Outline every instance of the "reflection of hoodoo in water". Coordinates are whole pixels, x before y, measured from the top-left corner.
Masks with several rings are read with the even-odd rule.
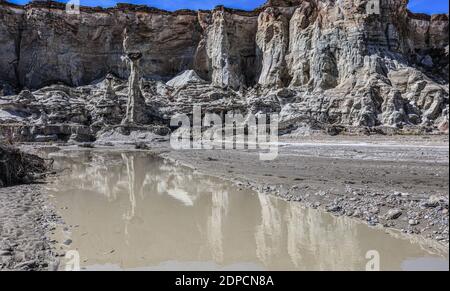
[[[142,165],[137,165],[135,160],[135,156],[133,155],[122,154],[121,156],[126,167],[128,178],[128,187],[130,204],[130,208],[128,212],[123,215],[125,222],[125,235],[128,236],[128,226],[129,224],[135,216],[136,204],[136,194],[139,194],[140,197],[143,197],[143,193],[145,177],[145,167]]]
[[[272,199],[269,195],[263,194],[258,194],[258,196],[261,208],[261,223],[256,230],[255,237],[257,248],[256,252],[258,258],[266,265],[270,265],[271,259],[278,255],[281,251],[282,231],[281,216],[277,204],[278,200]]]
[[[227,191],[217,190],[212,193],[212,200],[211,215],[208,219],[207,228],[207,237],[208,241],[212,254],[213,259],[215,262],[222,263],[224,259],[223,240],[223,228],[228,211],[229,205],[229,195]]]

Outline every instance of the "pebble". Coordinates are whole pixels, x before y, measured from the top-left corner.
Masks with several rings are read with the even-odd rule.
[[[393,220],[397,219],[402,215],[402,211],[399,209],[392,209],[390,210],[386,213],[385,218],[389,220]]]
[[[332,205],[332,206],[327,207],[327,210],[330,212],[339,212],[342,208],[340,206],[336,205]]]
[[[10,256],[13,254],[8,250],[0,250],[0,257],[3,256]]]
[[[439,206],[440,200],[440,198],[434,195],[431,195],[427,201],[423,203],[423,206],[430,208],[434,208],[438,206]]]
[[[409,225],[414,226],[415,226],[419,224],[419,221],[414,219],[411,219],[408,221]]]

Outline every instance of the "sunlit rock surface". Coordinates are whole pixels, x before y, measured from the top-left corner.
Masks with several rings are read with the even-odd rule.
[[[223,114],[232,111],[247,113],[280,113],[284,134],[302,128],[325,130],[334,134],[348,128],[367,128],[390,133],[400,129],[417,133],[434,132],[448,132],[448,15],[432,15],[414,14],[407,10],[407,0],[382,3],[380,14],[368,14],[366,0],[325,1],[321,0],[286,1],[270,1],[260,8],[249,12],[218,7],[212,11],[185,11],[169,12],[147,7],[122,4],[109,9],[81,7],[81,15],[67,15],[61,3],[34,3],[24,6],[0,2],[0,131],[7,131],[23,140],[34,140],[37,135],[65,139],[77,134],[95,137],[105,127],[119,125],[126,115],[127,97],[131,87],[142,93],[142,117],[139,123],[167,126],[172,115],[192,112],[192,104],[202,105],[205,111]],[[132,79],[134,84],[128,84],[127,80],[132,74],[125,58],[127,51],[140,51],[139,69],[142,80]],[[123,47],[125,27],[129,30],[127,48]]]

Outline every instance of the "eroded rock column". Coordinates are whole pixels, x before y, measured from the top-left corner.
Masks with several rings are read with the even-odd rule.
[[[240,72],[239,62],[233,60],[239,59],[235,52],[231,49],[232,45],[228,35],[228,29],[226,16],[226,12],[219,10],[213,13],[213,23],[208,33],[208,55],[210,56],[212,69],[212,83],[216,85],[224,88],[228,87],[234,89],[238,89],[243,82],[241,73]]]
[[[125,117],[122,122],[123,125],[130,124],[144,124],[148,121],[145,113],[145,100],[141,91],[140,86],[140,82],[139,61],[143,55],[139,52],[130,52],[126,54],[130,65],[129,85],[127,108]]]
[[[289,35],[288,26],[288,22],[285,16],[276,8],[270,7],[259,15],[258,24],[258,29],[256,39],[259,54],[261,54],[260,58],[262,59],[262,68],[258,83],[267,87],[284,87],[287,77],[287,68],[285,60]]]

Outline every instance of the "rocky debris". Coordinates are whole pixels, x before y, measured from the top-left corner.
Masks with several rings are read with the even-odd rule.
[[[9,186],[22,183],[28,183],[34,180],[36,175],[44,173],[48,168],[48,166],[44,160],[34,155],[24,153],[10,146],[3,145],[0,140],[0,187]]]
[[[40,115],[38,119],[36,120],[35,124],[39,126],[44,126],[44,127],[48,125],[48,117],[47,113],[43,110],[40,110]]]
[[[281,107],[278,99],[276,95],[274,94],[268,94],[265,96],[259,96],[256,94],[254,95],[250,93],[252,93],[251,91],[247,98],[247,106],[250,113],[255,114],[261,113],[264,114],[268,114],[281,111]]]
[[[425,207],[432,208],[438,207],[440,204],[441,199],[438,197],[434,195],[432,196],[430,196],[428,200],[423,203],[424,208]]]
[[[300,201],[309,207],[318,208],[323,204],[325,210],[335,215],[352,217],[363,220],[369,225],[373,226],[378,225],[399,230],[407,234],[419,234],[424,237],[432,239],[448,246],[448,205],[444,203],[446,200],[448,204],[448,198],[442,200],[443,205],[435,208],[422,207],[423,203],[428,200],[415,197],[408,197],[400,195],[392,195],[386,194],[382,189],[359,189],[349,186],[345,194],[339,193],[333,193],[333,191],[316,190],[311,187],[302,188],[300,187],[294,187],[287,191],[283,191],[277,187],[256,185],[253,188],[269,194],[274,194],[289,200]],[[308,190],[307,194],[303,193]]]
[[[408,224],[411,226],[415,226],[419,224],[420,223],[419,220],[411,219],[408,221]]]
[[[141,143],[151,143],[162,139],[164,140],[168,140],[168,135],[170,131],[167,127],[163,126],[116,126],[114,127],[109,127],[104,129],[97,134],[97,138],[94,144],[97,145],[135,145]]]
[[[96,129],[100,129],[106,125],[116,124],[121,121],[122,112],[118,98],[115,93],[114,82],[114,75],[108,74],[105,78],[106,86],[105,90],[104,95],[97,100],[95,104],[91,104],[88,108],[92,110],[92,120],[96,120],[90,126]]]

